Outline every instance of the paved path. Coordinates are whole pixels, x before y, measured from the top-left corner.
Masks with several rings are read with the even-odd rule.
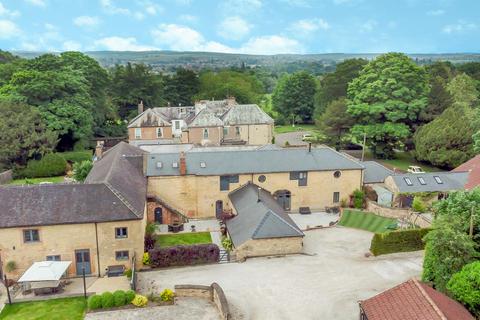
[[[304,145],[308,145],[308,143],[303,141],[302,140],[303,135],[307,133],[309,133],[309,131],[295,131],[297,132],[292,132],[277,134],[275,136],[275,144],[284,148],[286,141],[288,141],[289,145],[293,146]]]
[[[189,320],[193,319],[204,320],[221,320],[220,316],[215,306],[206,299],[188,298],[181,298],[176,300],[176,304],[171,306],[150,307],[144,308],[126,309],[115,311],[88,313],[85,318],[85,320],[157,320],[168,320],[172,319],[179,320]]]
[[[318,226],[324,227],[328,227],[331,222],[335,222],[339,220],[339,214],[335,214],[322,212],[313,212],[310,214],[301,214],[297,213],[293,214],[288,214],[301,230],[305,230],[309,228],[320,227]]]
[[[165,269],[156,271],[139,273],[139,289],[144,293],[171,288],[177,284],[190,284],[209,285],[213,282],[219,283],[226,295],[234,315],[234,319],[286,320],[295,319],[307,320],[314,319],[358,320],[358,301],[366,299],[413,277],[419,277],[422,269],[423,251],[394,254],[367,258],[363,255],[368,251],[373,234],[366,231],[338,227],[305,232],[304,251],[313,255],[293,255],[285,257],[249,259],[245,262]]]
[[[223,247],[221,241],[221,232],[217,231],[213,232],[210,232],[211,237],[212,241],[212,243],[217,244],[221,250]]]

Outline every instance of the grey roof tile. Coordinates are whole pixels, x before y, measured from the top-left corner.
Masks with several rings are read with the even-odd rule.
[[[361,163],[365,166],[364,175],[364,183],[383,183],[386,177],[387,177],[394,174],[395,173],[391,170],[382,165],[375,161],[365,161]]]
[[[431,173],[415,174],[403,174],[393,175],[392,178],[399,190],[399,192],[433,192],[446,191],[463,190],[468,180],[468,172],[429,172]],[[442,183],[438,183],[435,179],[435,177],[439,177]],[[407,184],[406,179],[408,179],[412,184],[411,186]],[[425,184],[421,184],[422,178]]]
[[[230,108],[222,117],[223,123],[228,126],[248,124],[273,124],[274,120],[261,109],[258,105],[254,104],[246,104],[242,105],[235,105]]]

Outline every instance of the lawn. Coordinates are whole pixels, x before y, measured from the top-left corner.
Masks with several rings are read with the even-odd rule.
[[[302,131],[315,131],[319,129],[314,125],[312,124],[299,124],[294,127],[290,125],[279,125],[275,126],[274,130],[275,134],[287,133],[291,132]]]
[[[378,160],[383,163],[387,166],[392,168],[396,168],[402,170],[406,172],[410,165],[419,166],[426,172],[444,171],[444,170],[431,165],[419,162],[408,152],[396,152],[396,159],[386,160]]]
[[[171,234],[161,235],[157,236],[156,245],[160,247],[168,247],[178,245],[182,245],[201,244],[210,243],[212,242],[210,232],[193,232],[191,233],[185,233]]]
[[[17,320],[62,320],[66,319],[73,320],[80,320],[84,318],[86,307],[86,300],[82,297],[77,297],[71,298],[56,299],[41,301],[17,303],[12,305],[6,305],[0,314],[0,319]]]
[[[376,233],[388,231],[387,226],[397,223],[396,219],[387,218],[376,215],[372,213],[368,213],[359,211],[348,210],[344,210],[341,218],[338,224],[342,226],[358,229],[360,229]]]
[[[42,182],[61,183],[65,182],[64,181],[64,176],[57,176],[53,177],[35,178],[32,178],[14,179],[7,184],[14,185],[19,185],[34,184],[38,184]]]

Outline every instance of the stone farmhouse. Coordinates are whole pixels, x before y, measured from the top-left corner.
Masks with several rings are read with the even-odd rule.
[[[129,143],[139,146],[143,145],[160,144],[188,143],[205,146],[237,144],[262,145],[272,143],[274,122],[257,104],[237,104],[233,97],[225,100],[215,101],[199,101],[193,106],[160,107],[143,110],[143,103],[139,104],[139,115],[130,121],[128,128]]]

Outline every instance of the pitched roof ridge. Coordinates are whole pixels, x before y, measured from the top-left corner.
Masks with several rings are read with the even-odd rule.
[[[438,307],[428,294],[424,289],[417,279],[414,278],[411,280],[417,288],[425,298],[432,307],[437,314],[439,315],[442,320],[448,320],[446,316],[444,314]]]
[[[264,215],[262,219],[255,229],[252,235],[252,238],[254,238],[265,223],[268,217],[272,212],[270,209],[266,209],[268,210],[264,213]]]
[[[279,219],[284,223],[291,227],[293,229],[297,232],[302,233],[300,234],[305,234],[299,229],[298,229],[278,214],[272,210],[270,209],[271,212]],[[288,213],[284,213],[287,214],[288,216]]]
[[[117,198],[133,213],[136,217],[141,218],[142,216],[142,214],[138,212],[137,211],[128,201],[128,200],[124,198],[121,192],[120,192],[115,188],[107,181],[106,180],[103,184],[114,194],[116,198]]]

